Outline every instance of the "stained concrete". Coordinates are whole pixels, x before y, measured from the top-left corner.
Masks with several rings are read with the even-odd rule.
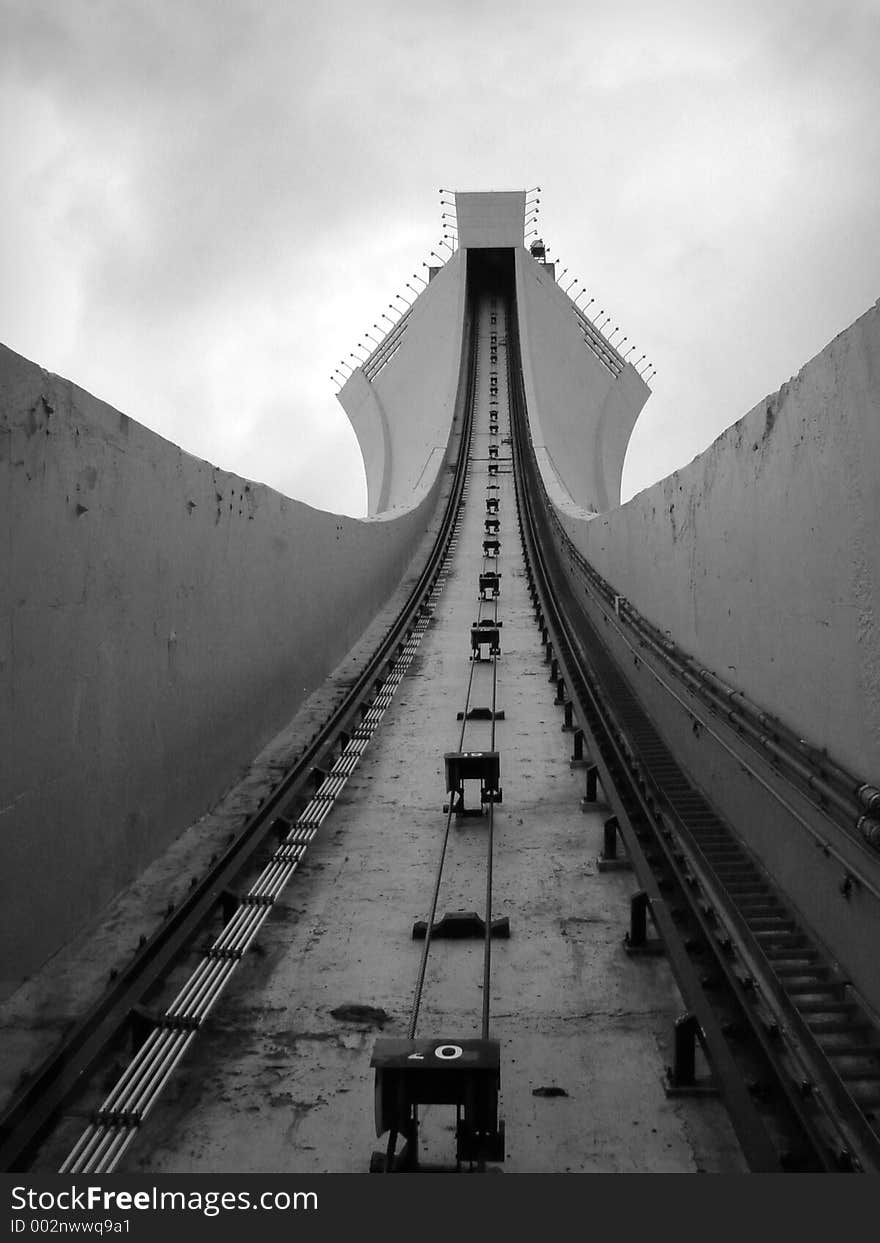
[[[561,519],[576,545],[616,590],[681,647],[863,779],[880,785],[880,490],[877,468],[880,452],[880,302],[839,335],[774,394],[767,396],[688,465],[611,512],[595,518],[560,502]]]
[[[198,460],[67,381],[0,347],[0,648],[0,734],[5,742],[0,777],[3,900],[0,904],[0,997],[15,987],[86,924],[197,816],[203,813],[341,659],[396,587],[431,520],[443,475],[441,450],[402,509],[365,522],[322,512]]]
[[[853,772],[852,785],[880,783],[880,541],[880,495],[875,464],[880,458],[880,303],[839,336],[782,388],[761,402],[689,465],[608,514],[593,516],[562,498],[546,462],[537,457],[564,529],[587,559],[615,590],[688,653],[808,742]],[[613,610],[584,599],[627,680],[691,777],[741,835],[745,845],[778,883],[805,925],[870,1007],[880,1008],[880,985],[874,951],[880,929],[880,857],[851,824],[845,827],[780,777],[770,756],[755,752],[679,683],[668,693],[669,672],[625,633]]]
[[[192,879],[202,877],[266,799],[330,717],[349,695],[352,684],[362,675],[399,613],[406,607],[429,550],[433,545],[453,482],[450,474],[442,482],[437,506],[410,567],[391,597],[329,677],[306,699],[291,719],[231,782],[218,801],[193,823],[95,918],[0,1004],[0,1038],[4,1052],[0,1064],[0,1110],[7,1104],[83,1012],[100,998],[112,973],[123,970],[142,941],[152,936],[162,926],[170,906],[176,907],[188,893]],[[456,453],[460,428],[456,424],[450,450]]]
[[[572,767],[528,598],[517,531],[504,415],[503,349],[501,433],[488,435],[485,351],[478,378],[481,397],[465,517],[438,613],[362,761],[245,962],[126,1159],[128,1171],[365,1171],[375,1147],[370,1056],[376,1035],[405,1035],[422,945],[411,938],[412,921],[426,917],[444,829],[443,752],[458,749],[468,681],[473,673],[470,705],[483,706],[491,697],[491,664],[469,662],[469,624],[477,616],[488,442],[500,440],[502,657],[498,661],[496,742],[502,757],[503,802],[495,807],[495,913],[511,917],[512,939],[493,943],[491,1034],[502,1043],[502,1113],[507,1125],[508,1171],[738,1170],[743,1161],[718,1101],[669,1102],[660,1087],[673,1020],[681,1005],[665,961],[628,959],[622,947],[632,877],[596,872],[602,833],[602,810],[580,811],[583,775]],[[437,940],[431,950],[418,1035],[478,1036],[482,1001],[482,945]],[[468,819],[452,829],[438,911],[484,908],[486,821]],[[451,1109],[433,1107],[422,1111],[425,1156],[448,1162],[453,1149]],[[469,722],[463,745],[485,746],[490,726]],[[65,1155],[60,1140],[45,1159]],[[64,1141],[76,1137],[72,1118]]]

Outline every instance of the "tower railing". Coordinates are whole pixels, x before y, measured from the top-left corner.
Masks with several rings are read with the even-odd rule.
[[[389,361],[401,344],[408,322],[410,312],[408,309],[401,317],[383,340],[369,356],[363,364],[362,369],[367,379],[371,382],[381,370]]]
[[[616,377],[620,375],[625,365],[624,359],[600,332],[582,311],[572,301],[572,308],[576,316],[586,344],[607,369]]]

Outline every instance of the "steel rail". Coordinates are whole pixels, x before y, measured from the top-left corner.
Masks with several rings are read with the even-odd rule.
[[[415,1038],[426,979],[434,927],[454,812],[454,800],[450,797],[438,860],[435,868],[431,896],[407,1031],[407,1038],[411,1041]],[[489,804],[489,832],[484,953],[484,987],[482,1025],[484,1039],[488,1038],[488,1001],[491,955],[491,907],[493,804]],[[471,428],[475,420],[477,399],[476,382],[480,359],[479,338],[479,308],[475,306],[471,309],[474,328],[474,342],[473,357],[474,379],[470,392],[471,407]],[[475,661],[471,659],[457,745],[458,752],[463,749],[474,678]],[[491,736],[493,750],[495,727],[495,689],[497,670],[497,657],[493,657],[493,690],[491,710],[492,715]],[[470,454],[465,476],[465,491],[469,486]],[[497,620],[497,598],[495,608]]]
[[[490,802],[488,806],[487,847],[487,864],[485,894],[485,926],[483,984],[482,1039],[488,1040],[490,1033],[491,986],[491,950],[493,894],[494,814],[494,802]],[[490,707],[491,715],[490,751],[495,751],[495,727],[497,703],[497,655],[492,656],[492,694]],[[497,622],[498,602],[496,596],[494,600],[495,618]]]
[[[309,808],[291,829],[222,931],[164,1014],[155,1020],[161,1034],[156,1042],[147,1040],[99,1110],[94,1124],[86,1131],[87,1149],[78,1143],[61,1167],[61,1173],[111,1172],[157,1102],[169,1078],[226,987],[231,976],[270,913],[275,901],[296,871],[317,828],[309,820]],[[373,702],[389,703],[417,649],[428,623],[421,617]],[[352,770],[345,750],[311,801],[319,801],[322,819],[343,789]],[[378,726],[378,720],[368,728],[371,734]],[[124,1144],[114,1141],[124,1132]],[[439,591],[436,582],[431,597]],[[356,759],[364,752],[358,746]]]
[[[415,1038],[432,940],[433,927],[435,922],[454,809],[453,801],[450,797],[440,854],[436,869],[427,919],[425,935],[417,975],[407,1032],[407,1039],[411,1040]],[[466,692],[458,749],[461,750],[467,722],[467,716],[473,680],[473,663],[470,670]]]
[[[589,704],[584,651],[566,623],[558,602],[558,586],[551,583],[542,553],[527,480],[527,463],[522,426],[524,408],[514,410],[515,480],[525,556],[533,577],[534,589],[540,604],[539,620],[546,634],[552,633],[552,648],[575,706],[581,730],[591,744],[591,753],[600,775],[602,787],[613,810],[632,863],[649,902],[652,915],[686,1006],[697,1017],[707,1053],[716,1075],[736,1133],[751,1169],[764,1172],[778,1172],[781,1168],[777,1148],[747,1088],[721,1030],[721,1025],[700,983],[698,973],[679,936],[671,910],[646,859],[610,761],[610,742],[601,732],[601,717],[593,728],[590,719],[598,717],[595,703]],[[515,373],[519,366],[515,331],[507,331],[511,390],[514,395]]]
[[[433,934],[455,807],[454,793],[448,790],[449,798],[439,856],[435,869],[422,949],[418,966],[407,1030],[407,1040],[415,1039],[426,979]],[[484,988],[482,1006],[482,1039],[488,1039],[489,1025],[489,988],[491,953],[491,896],[493,804],[489,805],[489,849],[484,951]],[[471,355],[472,374],[469,390],[469,423],[472,431],[475,420],[477,400],[476,380],[479,369],[479,330],[480,308],[475,302],[471,309],[473,344]],[[465,693],[463,710],[459,713],[461,724],[458,739],[458,752],[462,751],[468,723],[476,660],[472,652]],[[458,547],[457,532],[469,493],[471,453],[469,448],[462,492],[462,503],[457,517],[455,538],[450,542],[450,553]],[[398,1131],[392,1127],[389,1131],[382,1170],[390,1174],[394,1168]],[[493,656],[492,740],[494,748],[494,724],[497,657]],[[418,1126],[419,1108],[413,1105],[410,1141],[414,1141]],[[497,598],[495,608],[497,620]]]
[[[307,846],[341,792],[409,666],[429,622],[420,610],[419,619],[403,644],[398,644],[398,655],[381,684],[376,682],[376,695],[356,732],[355,754],[348,754],[352,740],[346,734],[343,752],[245,897],[242,903],[164,1014],[155,1020],[163,1032],[156,1045],[144,1044],[129,1068],[97,1112],[96,1121],[77,1144],[62,1165],[61,1173],[112,1172],[155,1104],[192,1038],[224,991],[230,977],[271,912],[274,903],[299,866]],[[443,572],[456,546],[467,483],[468,457],[459,475],[458,501],[439,570],[427,598],[432,601],[442,589]],[[473,422],[467,409],[464,422],[469,430]],[[181,1026],[190,1033],[183,1042],[179,1034]],[[115,1141],[124,1132],[124,1143]]]
[[[633,793],[646,823],[654,822],[655,831],[663,825],[654,803],[662,800],[666,817],[674,822],[679,837],[693,842],[684,818],[664,795],[663,783],[651,780],[651,763],[633,764],[633,754],[639,750],[639,739],[625,738],[627,728],[633,729],[634,709],[610,710],[594,678],[577,668],[581,658],[594,665],[601,642],[566,583],[551,590],[545,561],[552,538],[547,520],[549,507],[527,439],[523,396],[521,392],[516,424],[524,535],[541,580],[542,607],[553,619],[555,659],[567,669],[566,685],[573,699],[585,693],[591,704],[579,704],[578,719],[592,744],[605,791],[615,809],[632,861],[649,896],[651,911],[688,1004],[695,1007],[716,1074],[720,1075],[736,1132],[753,1144],[755,1115],[736,1090],[736,1069],[706,1026],[706,1009],[696,1009],[700,999],[682,976],[688,965],[678,948],[682,942],[671,921],[630,820],[632,808],[625,808],[613,784],[629,766],[638,783]],[[730,917],[739,932],[740,950],[753,963],[762,960],[761,983],[777,1007],[785,997],[786,1036],[796,1037],[781,1042],[779,1025],[770,1022],[761,1027],[753,977],[739,978],[731,965],[731,936],[719,936],[712,926],[720,913],[713,907],[703,913],[695,906],[694,913],[707,943],[714,949],[720,944],[718,963],[770,1066],[776,1068],[788,1107],[811,1144],[822,1169],[852,1168],[852,1150],[859,1152],[872,1168],[877,1168],[877,1138],[861,1107],[852,1097],[806,1021],[793,1004],[755,935],[744,936],[743,920]],[[718,837],[722,825],[715,816],[701,856],[703,866],[714,848],[717,866],[735,878],[747,876],[748,861],[739,859],[731,838]],[[674,835],[667,829],[656,839],[672,869],[682,872],[682,851],[668,841]],[[876,1051],[869,1042],[846,1046],[844,1055],[862,1065]],[[661,761],[668,781],[675,768],[670,754],[661,755],[656,738],[647,741],[655,762]],[[529,490],[538,496],[546,530],[538,532]],[[722,912],[732,909],[729,897],[724,901],[715,885],[714,900]],[[590,719],[604,715],[605,739]],[[621,680],[616,692],[621,701],[631,696]],[[572,633],[573,610],[580,612],[578,634]],[[858,1014],[849,1027],[853,1034],[865,1021]],[[590,653],[587,657],[580,635],[590,635]],[[792,971],[802,971],[802,959],[794,955]],[[611,750],[617,750],[618,773],[609,760]],[[686,874],[685,895],[695,882],[693,874]],[[796,1079],[806,1066],[815,1079]],[[814,988],[809,967],[805,975],[809,988]],[[720,1073],[718,1057],[729,1066]],[[608,730],[608,720],[616,715],[616,724]],[[649,731],[642,726],[643,743]],[[823,1090],[813,1092],[817,1080]]]
[[[457,397],[447,457],[455,455],[454,474],[437,506],[442,509],[438,532],[412,590],[360,675],[300,755],[221,855],[182,902],[117,975],[99,999],[87,1010],[4,1110],[0,1120],[0,1171],[24,1170],[63,1104],[84,1084],[88,1074],[149,993],[181,956],[275,827],[277,819],[297,803],[320,761],[349,731],[393,653],[399,653],[415,627],[440,576],[459,510],[469,454],[474,363],[473,331],[466,306]],[[250,926],[243,933],[245,948],[256,932]],[[243,917],[259,923],[259,911]]]
[[[490,1036],[491,1003],[492,919],[493,892],[494,824],[494,800],[488,806],[486,885],[485,889],[483,993],[481,1035],[483,1040],[488,1040]],[[492,689],[490,709],[490,751],[495,751],[497,697],[498,653],[492,655]],[[494,595],[492,603],[494,619],[498,623],[498,596]],[[508,428],[510,415],[509,390],[507,400]],[[497,366],[497,353],[489,355]],[[506,336],[507,327],[505,322],[504,327]],[[484,564],[487,559],[484,555]]]

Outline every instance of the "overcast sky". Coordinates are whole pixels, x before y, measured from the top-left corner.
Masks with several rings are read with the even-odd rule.
[[[880,298],[880,0],[645,1],[391,0],[0,0],[0,139],[4,189],[0,204],[0,341],[82,386],[199,456],[323,508],[362,515],[366,490],[357,442],[334,396],[331,372],[429,256],[441,234],[439,186],[464,190],[542,188],[539,227],[553,257],[581,282],[658,371],[626,459],[624,497],[685,463]]]

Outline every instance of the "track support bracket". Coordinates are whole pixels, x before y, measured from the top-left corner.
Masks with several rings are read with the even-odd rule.
[[[632,956],[657,956],[665,953],[663,942],[658,938],[647,938],[647,915],[650,908],[650,901],[646,892],[640,891],[632,896],[630,906],[630,929],[624,939],[624,945],[627,953]]]
[[[619,823],[616,816],[612,816],[604,823],[603,852],[597,859],[597,868],[600,873],[612,871],[632,871],[632,863],[627,857],[618,855],[618,845]]]
[[[696,1078],[696,1056],[697,1044],[703,1037],[697,1017],[691,1013],[685,1013],[676,1019],[674,1025],[674,1062],[671,1067],[667,1067],[664,1082],[664,1091],[668,1097],[699,1096],[718,1096],[718,1088],[712,1077]]]
[[[434,922],[431,928],[432,939],[485,939],[486,922],[477,912],[471,911],[446,912],[441,919]],[[493,939],[510,939],[510,927],[509,916],[492,918],[491,925],[491,935]],[[412,940],[424,940],[427,933],[427,920],[420,920],[413,923]]]

